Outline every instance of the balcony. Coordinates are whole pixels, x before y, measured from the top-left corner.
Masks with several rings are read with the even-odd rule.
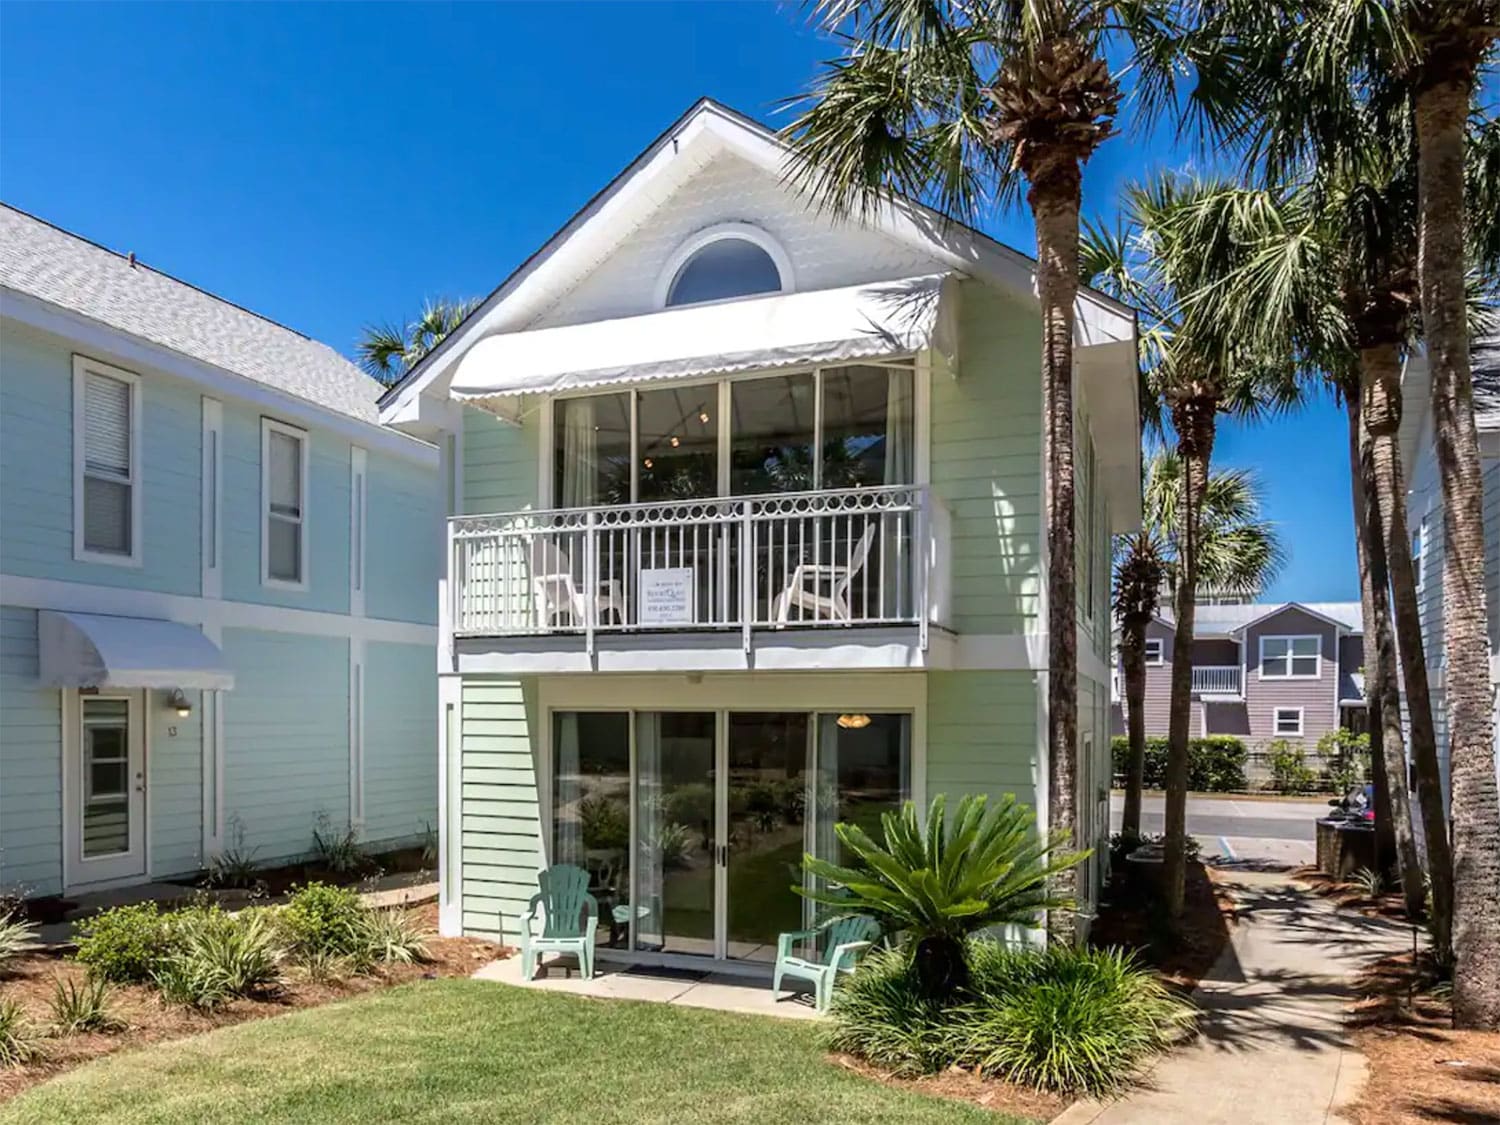
[[[1195,666],[1192,670],[1192,692],[1197,695],[1208,697],[1213,696],[1237,700],[1242,698],[1241,666],[1237,665],[1227,666]]]
[[[557,638],[592,655],[601,640],[623,649],[642,634],[734,638],[742,652],[750,653],[756,635],[905,630],[925,652],[930,621],[941,621],[946,575],[937,544],[946,539],[946,510],[932,505],[926,488],[904,485],[518,512],[455,518],[449,521],[452,573],[451,627],[454,638]]]

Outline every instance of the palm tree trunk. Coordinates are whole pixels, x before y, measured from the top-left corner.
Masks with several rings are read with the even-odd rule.
[[[1466,319],[1465,267],[1464,134],[1473,75],[1445,74],[1415,93],[1415,112],[1418,139],[1419,265],[1422,314],[1432,379],[1432,409],[1444,508],[1444,625],[1454,868],[1454,1024],[1463,1028],[1500,1028],[1500,788],[1497,784],[1493,735],[1493,686],[1489,679],[1481,478]]]
[[[1181,914],[1184,899],[1186,868],[1186,802],[1189,766],[1192,654],[1196,603],[1198,515],[1207,488],[1209,467],[1215,435],[1218,395],[1191,390],[1172,402],[1172,417],[1182,464],[1182,497],[1178,535],[1173,660],[1171,675],[1167,766],[1165,780],[1165,835],[1163,890],[1168,917],[1175,923]]]
[[[1071,849],[1083,846],[1077,817],[1076,768],[1078,750],[1076,577],[1075,570],[1075,483],[1072,380],[1074,309],[1078,286],[1078,235],[1082,177],[1077,160],[1071,156],[1041,163],[1032,169],[1028,200],[1033,211],[1037,245],[1037,282],[1042,316],[1043,452],[1047,471],[1044,491],[1047,540],[1048,672],[1047,679],[1048,748],[1047,825],[1052,830],[1066,830]],[[1054,940],[1075,941],[1076,916],[1063,911],[1050,911],[1047,925]],[[1082,899],[1082,865],[1058,876],[1062,892]]]
[[[1408,917],[1419,918],[1424,910],[1422,871],[1412,823],[1397,675],[1397,659],[1391,625],[1387,581],[1386,546],[1368,429],[1362,429],[1361,404],[1351,395],[1347,402],[1350,450],[1366,661],[1366,695],[1371,703],[1371,739],[1372,759],[1378,766],[1388,798],[1384,808],[1377,808],[1377,838],[1384,828],[1394,852]]]
[[[1124,670],[1128,750],[1125,791],[1121,827],[1122,835],[1140,837],[1140,830],[1146,734],[1145,711],[1146,664],[1145,659],[1146,619],[1134,615],[1125,625],[1120,645]]]
[[[1384,541],[1400,666],[1405,685],[1411,757],[1415,770],[1427,852],[1427,867],[1432,889],[1432,925],[1434,954],[1445,963],[1451,959],[1453,872],[1436,746],[1436,738],[1405,512],[1405,491],[1398,436],[1401,414],[1400,361],[1395,342],[1381,342],[1360,348],[1362,423],[1368,448],[1364,456],[1370,463],[1367,483],[1373,490]]]

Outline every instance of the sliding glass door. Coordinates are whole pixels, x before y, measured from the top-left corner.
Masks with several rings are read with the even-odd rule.
[[[768,963],[774,960],[778,935],[816,925],[827,913],[795,892],[805,881],[801,863],[804,853],[843,861],[833,825],[847,820],[878,836],[882,813],[897,809],[909,790],[911,721],[908,714],[709,711],[639,711],[635,712],[553,712],[552,861],[585,867],[600,908],[599,944],[644,955],[689,955]]]

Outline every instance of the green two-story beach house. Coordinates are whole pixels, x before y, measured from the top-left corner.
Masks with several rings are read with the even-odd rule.
[[[599,956],[653,963],[768,970],[778,932],[802,925],[804,902],[792,892],[803,852],[831,853],[836,821],[871,822],[906,798],[1014,793],[1047,821],[1045,563],[1039,313],[1032,259],[909,201],[891,201],[860,221],[831,219],[786,179],[786,148],[759,124],[707,100],[691,108],[490,295],[475,313],[381,402],[381,421],[439,445],[450,512],[439,623],[443,931],[514,938],[542,866],[563,861],[587,867],[601,910]],[[1078,301],[1079,773],[1084,836],[1101,843],[1107,833],[1110,537],[1140,518],[1135,320],[1131,309],[1087,290]]]

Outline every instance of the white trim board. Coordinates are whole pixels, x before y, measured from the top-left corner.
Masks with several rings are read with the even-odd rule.
[[[108,353],[111,362],[147,367],[158,373],[188,381],[203,389],[250,404],[253,408],[304,419],[310,428],[322,429],[374,449],[433,468],[437,466],[437,450],[428,443],[374,422],[366,422],[338,411],[292,395],[242,375],[212,365],[11,288],[0,286],[0,314],[60,338],[68,349]]]
[[[169,594],[5,574],[0,574],[0,604],[28,608],[164,619],[209,628],[237,628],[358,639],[368,642],[400,643],[436,646],[439,634],[435,625],[260,604],[204,598],[193,595]]]

